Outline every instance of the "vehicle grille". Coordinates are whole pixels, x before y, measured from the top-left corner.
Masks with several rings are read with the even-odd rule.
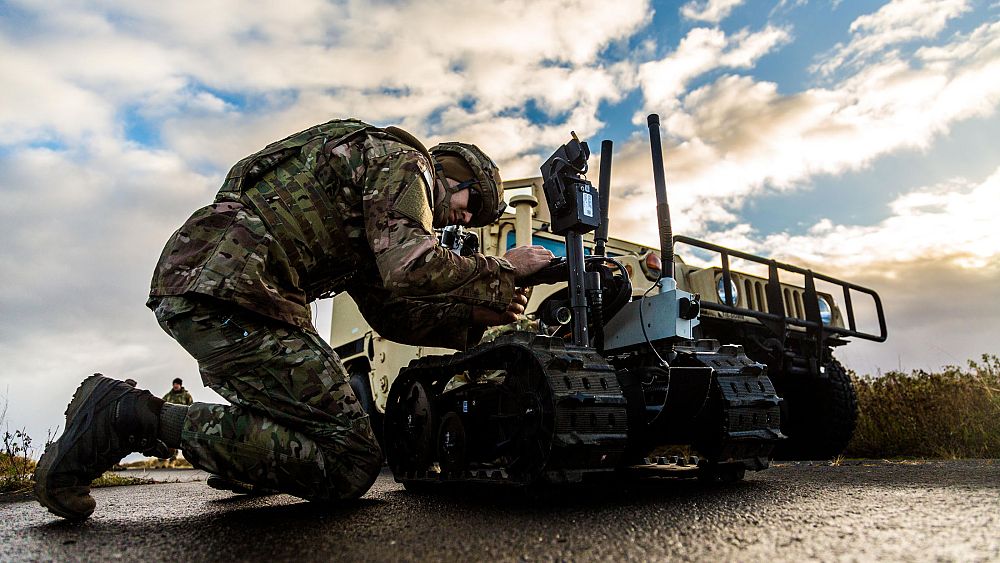
[[[767,312],[766,290],[768,282],[763,279],[751,277],[734,272],[730,276],[739,289],[740,295],[738,306],[761,312]],[[789,317],[805,320],[804,289],[782,284],[782,296],[785,310],[784,314]]]

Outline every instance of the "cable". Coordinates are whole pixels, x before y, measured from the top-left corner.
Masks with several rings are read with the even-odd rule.
[[[613,306],[608,306],[604,307],[605,311],[617,312],[626,303],[631,296],[632,284],[627,270],[623,264],[613,258],[605,256],[591,256],[584,259],[587,264],[600,262],[613,264],[616,267],[625,283],[622,286],[613,302]]]
[[[574,166],[571,162],[564,158],[560,157],[556,157],[552,159],[552,163],[562,162],[566,167],[580,174],[585,176],[589,168],[589,164],[585,161],[581,168]]]
[[[640,325],[647,344],[659,361],[662,368],[663,367],[669,369],[669,365],[662,357],[653,345],[647,334],[643,316],[643,301],[652,289],[653,287],[657,287],[662,277],[662,272],[661,277],[652,285],[648,288],[640,298],[639,309]]]

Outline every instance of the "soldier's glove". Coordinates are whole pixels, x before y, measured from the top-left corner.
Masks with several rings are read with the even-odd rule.
[[[569,275],[569,268],[565,257],[555,257],[550,260],[549,264],[533,274],[527,276],[521,280],[520,284],[529,287],[534,285],[559,283],[568,281]]]

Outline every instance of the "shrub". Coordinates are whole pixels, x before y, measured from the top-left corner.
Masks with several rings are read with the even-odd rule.
[[[844,455],[852,457],[875,457],[1000,458],[1000,356],[984,355],[980,361],[969,361],[967,367],[948,366],[940,372],[931,373],[918,369],[910,373],[890,372],[881,377],[856,377],[854,381],[858,395],[859,417],[854,436]]]

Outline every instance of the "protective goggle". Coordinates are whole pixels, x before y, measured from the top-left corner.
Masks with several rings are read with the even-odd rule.
[[[469,191],[467,209],[475,218],[482,210],[484,203],[482,196],[478,188],[479,184],[477,180],[467,180],[460,183],[456,186],[456,190],[468,189]]]

